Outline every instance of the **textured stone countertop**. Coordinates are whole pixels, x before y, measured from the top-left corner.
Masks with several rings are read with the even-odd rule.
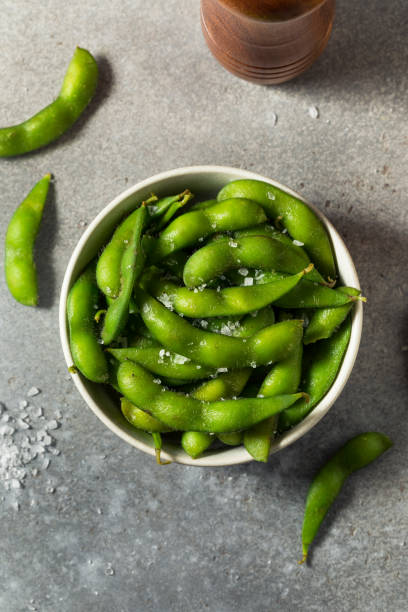
[[[333,35],[323,56],[303,77],[279,87],[260,87],[232,77],[213,60],[201,36],[198,0],[114,0],[110,2],[46,0],[2,0],[0,27],[0,125],[18,122],[52,101],[76,44],[90,49],[100,61],[101,83],[96,98],[76,127],[56,144],[23,158],[0,161],[0,225],[2,240],[12,211],[41,176],[51,170],[55,180],[38,242],[41,308],[31,310],[12,301],[0,272],[0,400],[3,404],[0,428],[15,423],[21,410],[28,412],[34,429],[51,422],[52,450],[28,464],[24,487],[8,489],[3,477],[0,483],[0,612],[45,612],[252,611],[406,611],[408,604],[407,332],[408,248],[407,10],[405,0],[339,1]],[[87,408],[68,375],[60,346],[57,315],[60,286],[71,253],[86,226],[113,197],[136,182],[166,169],[197,164],[229,165],[257,171],[294,188],[324,210],[344,238],[355,261],[367,301],[362,344],[352,376],[337,403],[316,428],[291,447],[270,458],[269,465],[251,464],[229,468],[162,467],[112,434]],[[350,480],[324,524],[314,546],[310,566],[299,566],[301,528],[306,491],[317,468],[349,437],[366,430],[383,430],[396,444],[386,456]],[[3,434],[0,438],[0,474],[8,457]],[[308,113],[313,105],[319,109],[318,119]],[[32,386],[41,392],[28,398]]]

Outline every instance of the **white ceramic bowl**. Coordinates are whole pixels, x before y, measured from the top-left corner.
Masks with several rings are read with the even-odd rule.
[[[245,170],[215,166],[198,166],[177,169],[159,174],[138,183],[118,196],[99,213],[83,234],[70,259],[63,282],[60,299],[59,319],[60,333],[64,355],[68,366],[74,365],[70,349],[66,315],[66,303],[69,290],[83,268],[106,242],[117,224],[124,214],[132,210],[135,204],[145,199],[152,191],[160,196],[179,192],[187,188],[197,195],[206,197],[214,196],[219,189],[230,181],[243,178],[266,181],[303,200],[299,194],[273,180]],[[362,328],[362,304],[358,301],[353,311],[352,332],[348,348],[336,379],[329,391],[304,420],[273,442],[271,452],[276,452],[294,442],[315,426],[328,411],[340,394],[350,375],[358,352]],[[123,417],[118,406],[107,393],[103,385],[92,383],[79,374],[73,374],[74,383],[87,404],[108,428],[131,445],[151,455],[155,455],[150,436],[134,429]],[[163,458],[185,464],[199,466],[224,466],[248,462],[253,459],[242,446],[210,450],[199,459],[193,460],[181,448],[168,445],[162,451]],[[312,205],[306,202],[322,220],[330,236],[337,260],[341,281],[346,285],[360,288],[357,274],[351,257],[341,237],[326,217]]]

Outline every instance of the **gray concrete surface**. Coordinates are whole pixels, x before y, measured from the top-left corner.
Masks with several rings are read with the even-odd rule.
[[[0,481],[0,612],[41,611],[136,612],[163,611],[215,612],[284,610],[401,612],[407,609],[408,491],[407,452],[407,297],[408,157],[407,104],[407,10],[405,0],[339,1],[333,36],[322,59],[302,78],[275,88],[263,88],[236,79],[217,65],[205,47],[200,30],[197,0],[110,1],[5,0],[1,3],[0,124],[16,123],[46,104],[57,90],[76,43],[90,49],[101,62],[101,85],[96,99],[76,128],[56,144],[40,152],[0,163],[0,229],[3,236],[12,211],[38,178],[50,170],[56,179],[39,241],[41,308],[27,309],[11,300],[0,272],[0,398],[12,420],[18,413],[18,403],[33,385],[42,391],[30,401],[35,410],[42,406],[46,418],[59,420],[49,467],[41,460],[32,462],[24,489],[8,491]],[[264,465],[251,464],[226,470],[155,466],[152,459],[126,445],[107,430],[85,406],[67,375],[59,341],[57,315],[59,291],[67,261],[85,226],[116,195],[135,182],[163,170],[186,165],[215,163],[254,169],[299,190],[324,210],[348,242],[368,300],[361,351],[349,384],[328,416],[308,435]],[[318,536],[309,567],[299,566],[301,521],[307,488],[314,473],[335,448],[356,433],[374,428],[388,433],[396,444],[386,457],[350,480]],[[321,117],[312,120],[307,111],[312,104],[318,106]]]

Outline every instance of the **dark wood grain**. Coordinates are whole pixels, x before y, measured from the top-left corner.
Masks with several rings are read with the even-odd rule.
[[[265,12],[257,15],[237,10],[244,6],[245,2],[230,0],[201,0],[201,18],[204,37],[212,53],[225,68],[234,74],[249,81],[265,84],[277,84],[291,79],[305,71],[318,57],[326,45],[330,36],[334,16],[335,0],[324,0],[308,11],[295,17],[278,20],[265,18]],[[255,7],[257,3],[253,2],[251,7]],[[265,9],[265,2],[260,3]]]

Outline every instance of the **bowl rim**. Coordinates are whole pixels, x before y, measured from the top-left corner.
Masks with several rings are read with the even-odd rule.
[[[358,275],[350,254],[342,238],[330,221],[318,208],[292,189],[275,180],[251,171],[226,166],[210,165],[201,165],[177,168],[159,173],[136,183],[118,195],[106,206],[101,210],[85,230],[74,249],[69,260],[61,287],[59,309],[59,329],[63,353],[68,367],[74,365],[70,349],[66,309],[68,294],[74,280],[73,275],[76,264],[86,244],[96,227],[124,200],[147,188],[152,188],[154,184],[164,180],[189,175],[223,174],[230,175],[230,181],[240,179],[251,179],[266,182],[298,198],[312,209],[322,221],[329,233],[336,257],[340,249],[343,258],[346,258],[349,275],[353,276],[353,287],[360,289]],[[306,434],[326,415],[341,393],[352,371],[358,352],[362,333],[363,313],[362,303],[358,301],[352,315],[352,327],[350,340],[339,371],[334,382],[327,393],[307,416],[299,423],[272,442],[270,454],[274,454],[292,444]],[[177,457],[164,447],[162,453],[163,458],[182,464],[200,467],[222,467],[250,462],[252,458],[243,446],[205,453],[199,459],[193,459],[183,451],[177,452]],[[154,446],[133,436],[111,420],[104,412],[90,394],[86,386],[88,382],[79,374],[70,372],[78,391],[89,407],[106,426],[123,440],[146,453],[155,456]]]

